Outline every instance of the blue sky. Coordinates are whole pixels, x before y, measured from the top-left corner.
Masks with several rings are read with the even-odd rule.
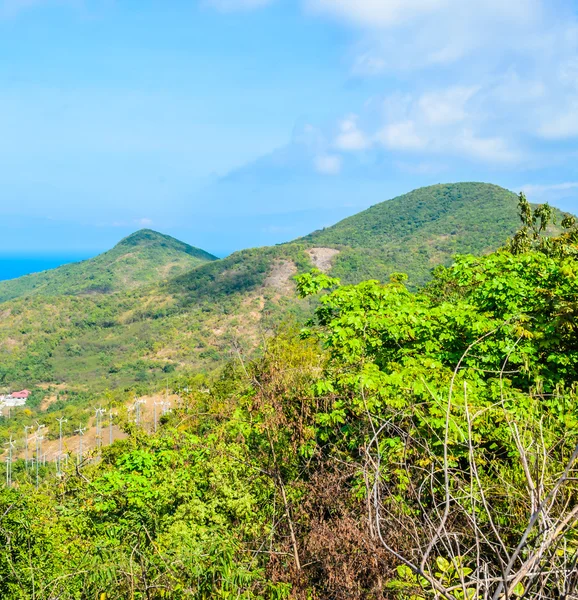
[[[0,0],[0,252],[86,253],[103,250],[139,227],[152,227],[221,255],[240,248],[286,241],[424,184],[463,180],[488,181],[527,192],[532,201],[546,201],[578,213],[578,3],[565,0],[205,0]]]

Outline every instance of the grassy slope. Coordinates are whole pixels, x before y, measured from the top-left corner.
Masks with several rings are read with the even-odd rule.
[[[418,189],[404,195],[376,205],[333,226],[306,236],[303,241],[309,245],[336,247],[342,250],[334,262],[333,274],[348,282],[355,282],[369,278],[385,279],[393,271],[407,272],[411,285],[421,285],[427,281],[432,268],[440,264],[449,265],[455,254],[483,254],[498,249],[520,226],[517,209],[517,195],[496,185],[469,182],[453,184],[441,184]]]
[[[91,259],[39,273],[29,275],[13,280],[0,282],[0,302],[21,296],[38,295],[92,294],[117,292],[166,279],[187,271],[206,262],[215,261],[216,257],[173,238],[150,230],[141,230],[124,239],[111,250]]]
[[[375,206],[336,225],[291,243],[273,247],[244,250],[222,260],[210,262],[162,283],[110,295],[63,296],[51,298],[28,297],[0,305],[0,385],[30,386],[39,381],[65,382],[72,387],[95,389],[128,387],[142,383],[152,383],[165,376],[166,369],[188,370],[211,369],[228,357],[233,337],[254,348],[264,327],[292,314],[299,321],[308,310],[307,303],[298,302],[291,292],[290,271],[284,287],[271,284],[271,273],[284,265],[291,265],[293,272],[309,270],[313,266],[306,250],[313,247],[336,247],[341,252],[334,260],[332,272],[349,282],[371,278],[385,279],[393,271],[408,271],[414,284],[426,280],[431,268],[437,264],[450,262],[456,252],[482,253],[500,246],[518,227],[515,195],[497,186],[469,183],[428,187]],[[127,239],[116,248],[130,246]]]

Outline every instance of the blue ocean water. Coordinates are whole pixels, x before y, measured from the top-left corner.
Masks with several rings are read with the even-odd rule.
[[[66,256],[62,255],[14,255],[16,254],[4,255],[0,254],[0,280],[4,280],[16,278],[28,274],[55,268],[62,265],[83,260],[90,257],[89,255],[70,255]]]

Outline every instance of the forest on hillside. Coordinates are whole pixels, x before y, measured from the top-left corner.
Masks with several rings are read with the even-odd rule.
[[[0,598],[13,599],[173,599],[244,598],[450,600],[578,598],[578,226],[566,216],[559,237],[544,237],[552,215],[547,205],[533,209],[521,195],[519,204],[522,226],[506,247],[484,256],[462,255],[450,266],[436,268],[432,282],[417,291],[407,288],[404,273],[393,273],[388,284],[370,280],[345,285],[332,275],[314,271],[298,276],[298,292],[317,308],[307,323],[286,323],[262,341],[261,354],[250,359],[239,345],[228,363],[213,374],[191,376],[180,388],[181,404],[160,419],[158,431],[152,434],[126,420],[126,437],[75,463],[74,456],[58,476],[47,472],[38,486],[21,458],[10,465],[12,485],[0,490]]]

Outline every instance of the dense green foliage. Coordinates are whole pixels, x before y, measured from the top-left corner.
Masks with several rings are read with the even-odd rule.
[[[349,284],[372,278],[386,280],[393,271],[408,272],[410,288],[429,279],[433,266],[449,263],[455,252],[481,254],[501,246],[514,231],[517,224],[515,196],[499,187],[485,184],[464,183],[424,188],[377,206],[292,244],[241,251],[217,262],[209,255],[166,236],[144,230],[126,238],[112,250],[89,261],[0,284],[0,299],[23,294],[25,298],[4,304],[0,326],[0,386],[31,386],[39,382],[77,385],[81,382],[90,388],[119,387],[152,380],[167,366],[155,358],[160,353],[174,365],[212,366],[222,360],[221,342],[211,332],[223,329],[218,322],[224,320],[229,331],[233,320],[254,328],[249,338],[257,336],[257,324],[287,315],[287,310],[301,316],[305,307],[295,302],[291,277],[314,266],[308,250],[313,247],[333,246],[339,249],[330,272]],[[119,290],[113,299],[96,291]],[[126,289],[149,282],[156,284],[135,290]],[[272,275],[278,270],[282,276],[277,283]],[[186,269],[186,274],[168,277]]]
[[[57,397],[56,407],[70,404],[68,416],[93,403],[104,390],[141,393],[153,391],[165,382],[196,372],[210,373],[229,359],[232,347],[243,347],[248,353],[259,352],[259,343],[269,330],[284,320],[303,321],[313,313],[311,301],[296,298],[293,275],[309,271],[315,264],[310,248],[334,247],[340,251],[324,267],[347,284],[370,279],[387,280],[393,271],[403,270],[409,273],[408,289],[430,278],[432,266],[449,263],[454,252],[465,251],[482,254],[503,244],[519,222],[514,195],[495,185],[463,183],[425,188],[381,204],[325,230],[289,244],[245,250],[220,260],[169,237],[146,230],[131,235],[110,251],[89,261],[0,284],[0,294],[25,294],[0,305],[0,392],[22,387],[36,389],[36,396]],[[43,410],[39,401],[27,414],[0,424],[0,431],[7,433],[36,420]],[[116,293],[95,293],[99,289]]]
[[[166,235],[145,229],[137,232],[124,239],[111,250],[88,260],[59,267],[49,271],[29,275],[13,280],[0,282],[0,302],[21,296],[38,295],[46,296],[76,294],[107,294],[161,281],[189,270],[203,263],[217,259],[212,255]]]
[[[303,297],[322,293],[313,320],[300,333],[287,326],[265,341],[259,357],[246,361],[242,349],[218,374],[192,379],[181,387],[182,404],[164,422],[158,434],[149,434],[127,423],[128,438],[104,450],[101,457],[74,469],[72,463],[61,478],[49,475],[36,491],[21,464],[13,473],[17,486],[0,492],[0,596],[7,599],[186,598],[412,599],[481,600],[488,598],[572,598],[577,592],[578,526],[578,232],[574,227],[557,239],[542,243],[539,234],[529,246],[516,245],[482,257],[462,256],[449,268],[439,268],[427,289],[416,292],[406,288],[404,275],[394,274],[387,285],[371,280],[348,286],[318,271],[300,276],[298,286]]]
[[[410,286],[423,285],[430,277],[431,270],[438,265],[449,265],[456,254],[469,254],[482,255],[497,249],[518,230],[519,221],[516,194],[498,186],[482,183],[467,182],[452,184],[442,184],[421,188],[404,195],[376,205],[333,226],[313,233],[302,239],[310,245],[344,247],[336,260],[332,274],[351,284],[368,278],[387,279],[392,272],[401,271],[408,274]],[[562,216],[555,210],[559,225]],[[559,230],[554,226],[551,231]]]

